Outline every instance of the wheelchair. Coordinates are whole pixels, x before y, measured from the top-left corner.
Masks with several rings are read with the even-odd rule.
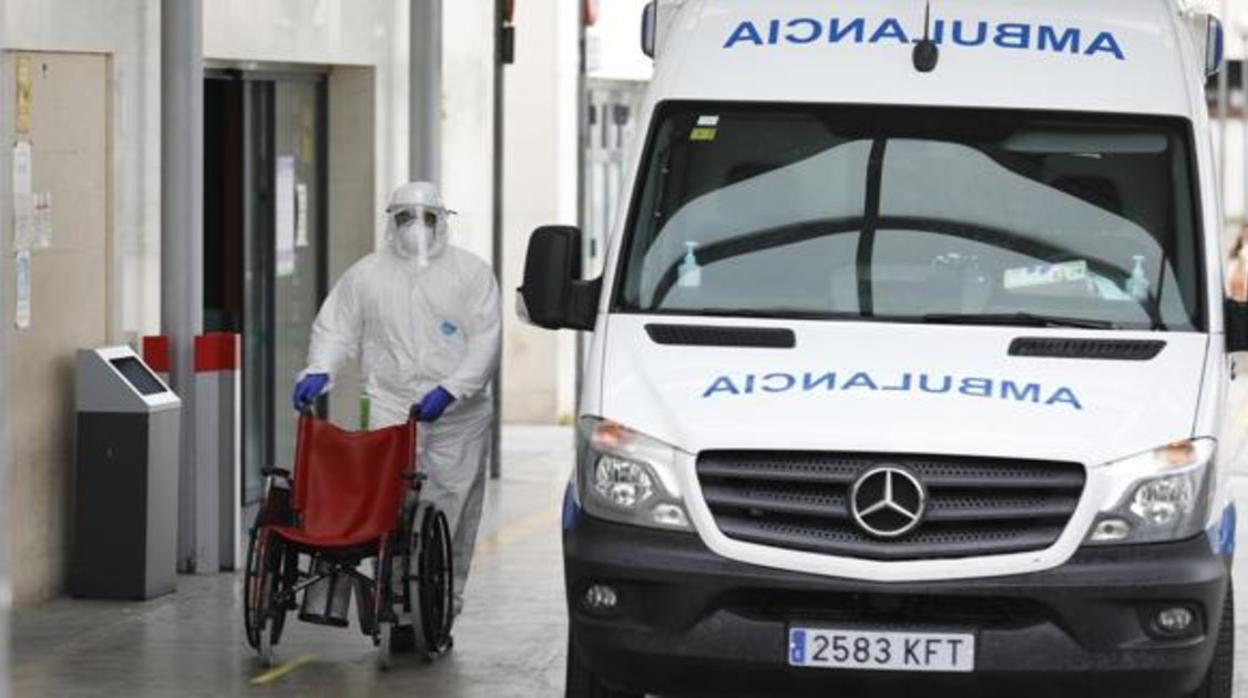
[[[451,537],[446,516],[430,503],[419,500],[424,475],[418,471],[416,458],[417,416],[415,408],[406,424],[374,431],[347,432],[305,411],[299,417],[294,470],[266,469],[266,494],[250,534],[244,583],[244,620],[247,642],[270,667],[289,613],[296,610],[301,621],[342,628],[349,625],[347,605],[354,596],[360,630],[379,648],[378,666],[388,669],[394,653],[408,652],[433,660],[450,649],[453,618],[453,583]]]

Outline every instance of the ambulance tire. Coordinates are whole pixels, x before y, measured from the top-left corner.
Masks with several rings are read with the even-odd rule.
[[[565,698],[645,698],[645,694],[617,690],[604,685],[599,679],[580,659],[571,632],[569,632],[568,639],[566,680],[565,687]]]

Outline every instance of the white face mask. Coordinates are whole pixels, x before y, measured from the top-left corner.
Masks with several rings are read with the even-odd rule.
[[[407,255],[417,259],[421,266],[425,266],[428,262],[429,254],[433,244],[434,229],[421,222],[414,222],[397,230],[397,240],[400,246]]]
[[[404,258],[415,258],[420,266],[427,266],[430,258],[439,255],[444,247],[445,231],[444,217],[438,216],[434,225],[429,225],[422,211],[411,217],[412,221],[399,226],[392,216],[393,235],[397,250]]]

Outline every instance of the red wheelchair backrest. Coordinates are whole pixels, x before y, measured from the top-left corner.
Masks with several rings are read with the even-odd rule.
[[[415,426],[411,423],[374,431],[349,432],[330,423],[305,414],[299,420],[294,477],[294,506],[301,518],[299,529],[312,537],[341,540],[380,537],[396,528],[399,510],[405,490],[410,486],[402,475],[415,469]]]

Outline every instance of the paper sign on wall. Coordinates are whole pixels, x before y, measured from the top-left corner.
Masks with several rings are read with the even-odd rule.
[[[279,156],[276,161],[275,186],[275,211],[276,275],[280,277],[294,275],[296,268],[295,246],[296,240],[296,225],[295,206],[296,202],[295,175],[295,158],[291,156]]]
[[[20,134],[30,133],[31,127],[33,92],[33,79],[31,69],[31,61],[29,56],[18,56],[16,63],[16,131]]]
[[[14,227],[14,247],[15,251],[28,250],[33,246],[35,238],[34,203],[32,191],[32,149],[29,141],[19,140],[13,144],[12,157]]]
[[[296,247],[307,247],[309,244],[308,233],[308,190],[307,185],[303,183],[299,183],[296,187],[296,222],[297,220],[296,243]]]
[[[30,327],[31,317],[31,255],[29,251],[19,251],[15,257],[16,306],[15,323],[18,329],[25,329]]]

